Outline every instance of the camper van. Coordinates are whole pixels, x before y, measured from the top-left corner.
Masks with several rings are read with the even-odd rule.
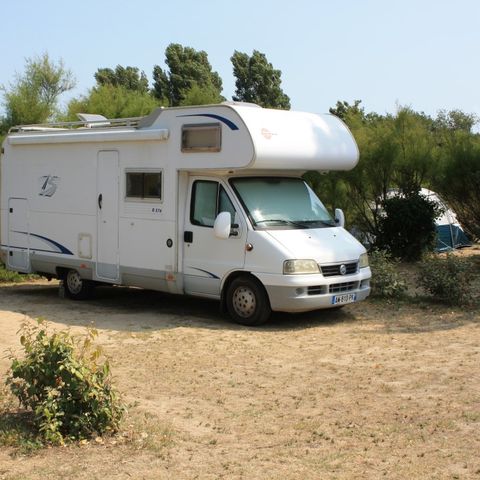
[[[79,122],[13,127],[3,143],[1,163],[1,259],[9,270],[26,273],[36,272],[47,277],[60,279],[66,296],[72,299],[87,299],[97,284],[114,284],[217,299],[234,321],[250,326],[266,322],[272,311],[299,312],[338,307],[365,299],[369,295],[371,274],[365,248],[344,229],[344,215],[338,208],[333,217],[301,177],[307,171],[350,170],[359,160],[358,148],[347,126],[335,116],[266,109],[246,103],[226,103],[217,105],[159,109],[142,118],[111,120],[98,115],[82,115]]]

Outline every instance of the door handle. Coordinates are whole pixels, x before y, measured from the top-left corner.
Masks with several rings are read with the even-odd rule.
[[[103,198],[102,194],[99,194],[98,199],[98,206],[101,211],[102,207]]]
[[[187,243],[192,243],[193,241],[193,232],[191,231],[184,231],[184,242]]]

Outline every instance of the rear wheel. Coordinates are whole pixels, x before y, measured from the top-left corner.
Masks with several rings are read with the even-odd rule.
[[[68,270],[64,278],[64,282],[65,294],[70,298],[76,300],[83,300],[91,297],[93,290],[94,286],[93,282],[83,279],[77,271],[72,269],[73,270]]]
[[[226,303],[227,309],[232,319],[237,323],[249,326],[261,325],[267,321],[271,313],[271,308],[267,294],[263,286],[255,279],[249,276],[242,276],[234,279],[228,287],[226,294]]]

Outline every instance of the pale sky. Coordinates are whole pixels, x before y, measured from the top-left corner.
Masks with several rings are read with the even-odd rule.
[[[213,68],[222,77],[225,97],[230,100],[235,89],[230,56],[237,50],[251,54],[254,49],[261,51],[276,68],[282,70],[282,88],[291,99],[292,109],[324,113],[339,100],[361,100],[367,112],[394,113],[398,105],[405,105],[434,116],[441,109],[458,109],[480,116],[480,0],[241,0],[185,0],[181,1],[143,0],[81,0],[77,2],[53,0],[30,0],[16,1],[0,0],[0,59],[0,84],[7,85],[24,69],[25,59],[47,52],[55,62],[61,58],[77,79],[77,88],[62,100],[86,93],[95,83],[93,75],[100,67],[132,66],[144,71],[151,82],[153,66],[157,64],[164,68],[164,50],[172,42],[206,51]]]

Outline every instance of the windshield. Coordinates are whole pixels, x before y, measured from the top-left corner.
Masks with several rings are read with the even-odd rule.
[[[250,219],[255,228],[312,228],[331,227],[336,225],[324,206],[315,194],[301,178],[272,177],[244,177],[229,180],[246,209]]]

